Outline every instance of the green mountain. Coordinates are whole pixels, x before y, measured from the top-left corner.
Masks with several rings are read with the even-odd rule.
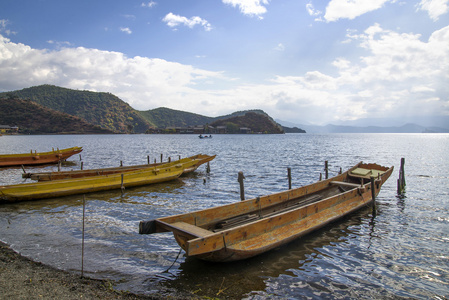
[[[242,128],[247,128],[247,131],[254,133],[285,133],[282,127],[266,114],[262,111],[254,112],[255,111],[250,111],[243,114],[242,116],[242,111],[234,116],[212,122],[210,125],[215,127],[220,126],[226,126],[228,133],[240,133]]]
[[[112,133],[110,130],[104,129],[97,125],[93,125],[78,117],[59,112],[49,108],[44,107],[32,101],[15,98],[4,98],[0,100],[0,121],[3,125],[18,126],[21,133],[38,134],[64,133],[79,134],[87,134]]]
[[[112,131],[118,133],[143,133],[152,125],[135,110],[122,100],[110,93],[83,91],[68,89],[51,85],[42,85],[0,94],[0,98],[5,97],[17,97],[23,99],[28,99],[48,108],[81,118],[90,123]]]
[[[216,117],[209,117],[187,112],[162,107],[146,111],[137,111],[119,98],[110,93],[74,90],[50,85],[42,85],[15,91],[0,93],[0,97],[9,101],[16,99],[29,100],[40,105],[42,111],[44,107],[60,113],[77,117],[83,125],[90,124],[98,126],[95,130],[102,128],[107,132],[122,133],[144,133],[150,128],[185,127],[201,125],[223,124],[231,126],[229,132],[235,132],[236,126],[251,128],[252,132],[280,133],[284,132],[281,126],[262,110],[239,111],[228,115]],[[0,119],[0,123],[18,125],[23,124],[32,132],[56,132],[52,125],[44,122],[50,129],[46,130],[38,124],[18,123],[24,121],[19,115],[13,114],[19,121],[9,118],[7,123],[5,119]],[[29,128],[34,124],[38,129]],[[72,131],[65,128],[63,132]],[[28,116],[25,111],[21,111]]]
[[[175,127],[183,127],[199,125],[204,125],[209,123],[215,120],[215,118],[203,116],[198,114],[196,114],[162,107],[151,110],[145,111],[140,111],[140,113],[149,123],[154,124],[154,126],[158,128]]]

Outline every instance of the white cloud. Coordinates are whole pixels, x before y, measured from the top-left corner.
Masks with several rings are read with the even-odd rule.
[[[331,64],[333,65],[339,69],[341,69],[341,70],[349,68],[351,62],[343,58],[338,58]]]
[[[125,14],[124,13],[123,17],[130,20],[135,20],[136,18],[136,16],[135,15]]]
[[[307,5],[306,3],[306,9],[309,15],[312,16],[318,16],[322,14],[322,12],[318,10],[315,9],[312,3],[308,3]]]
[[[127,27],[120,27],[120,31],[125,33],[128,34],[132,34],[132,31]]]
[[[197,16],[195,16],[191,18],[190,19],[183,16],[177,15],[174,14],[170,12],[163,18],[163,22],[164,22],[170,27],[175,28],[181,25],[188,26],[186,27],[192,28],[197,25],[203,26],[206,31],[210,31],[212,28],[208,21],[201,18]]]
[[[396,1],[394,0],[368,0],[370,1],[362,0],[331,0],[326,8],[326,12],[324,16],[324,19],[329,22],[334,21],[341,19],[353,19],[368,12],[376,10],[380,8],[387,2]]]
[[[301,120],[319,124],[365,117],[399,117],[403,115],[449,115],[449,26],[433,32],[426,42],[419,34],[401,33],[384,29],[377,23],[359,34],[352,33],[349,38],[365,50],[366,55],[358,58],[338,57],[331,63],[337,72],[332,75],[316,70],[293,76],[275,76],[272,81],[249,85],[225,77],[222,72],[214,72],[156,58],[135,57],[129,58],[122,53],[83,48],[65,48],[53,51],[35,49],[23,44],[15,43],[0,35],[0,90],[7,91],[43,84],[51,84],[76,89],[110,92],[118,96],[136,109],[145,110],[163,106],[211,116],[218,116],[238,110],[261,108],[274,117],[293,122]],[[230,88],[217,88],[226,85]]]
[[[191,66],[163,60],[140,57],[127,58],[123,53],[77,47],[51,51],[34,49],[26,45],[15,43],[0,35],[0,90],[8,91],[43,84],[52,84],[69,88],[96,91],[110,92],[116,95],[137,109],[144,110],[164,106],[192,111],[196,110],[197,99],[209,99],[208,94],[194,89],[195,85],[208,81],[223,80],[222,73],[198,69]]]
[[[251,16],[256,16],[262,19],[262,15],[266,13],[267,11],[266,7],[265,6],[269,4],[269,0],[222,0],[223,3],[226,4],[230,5],[234,7],[239,7],[240,10],[243,14]]]
[[[67,47],[73,46],[73,44],[67,41],[60,41],[48,40],[47,43],[53,45],[54,45],[58,48]]]
[[[17,32],[7,29],[7,26],[9,22],[9,20],[5,19],[0,19],[0,33],[2,33],[2,32],[9,36],[17,34]]]
[[[279,43],[274,49],[278,51],[282,51],[281,52],[285,50],[285,46],[281,43]]]
[[[151,8],[157,4],[156,2],[152,1],[146,3],[144,2],[142,2],[141,6],[144,7]]]
[[[418,5],[418,10],[423,10],[428,12],[429,16],[432,20],[437,21],[441,15],[445,14],[449,11],[449,7],[448,4],[449,0],[421,0],[421,1]]]
[[[5,30],[6,26],[7,25],[9,21],[5,19],[0,19],[0,30],[3,30],[1,31]]]

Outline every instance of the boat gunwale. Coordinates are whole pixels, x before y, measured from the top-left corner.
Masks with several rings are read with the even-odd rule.
[[[53,164],[65,160],[70,157],[83,151],[82,147],[73,147],[60,150],[54,150],[50,152],[35,152],[15,154],[0,154],[0,167],[11,167],[23,165],[30,166],[36,165]]]
[[[365,188],[362,193],[360,188],[355,187],[341,193],[301,206],[280,213],[269,217],[262,218],[203,237],[199,237],[186,241],[185,250],[188,256],[195,256],[207,260],[208,255],[215,253],[214,256],[218,256],[217,251],[228,251],[233,252],[235,257],[228,257],[223,261],[227,261],[240,259],[236,253],[240,251],[244,257],[253,256],[267,251],[297,238],[337,220],[348,214],[358,210],[372,202],[370,181],[364,184]],[[277,236],[273,232],[282,230],[287,226],[300,222],[304,219],[307,224],[309,222],[308,217],[313,215],[324,212],[337,206],[346,205],[348,201],[356,202],[354,206],[321,222],[315,221],[315,225],[280,240],[274,243],[266,244],[265,247],[260,247],[253,250],[242,250],[236,249],[234,245],[265,235],[272,235]],[[265,223],[269,228],[262,233],[260,229],[250,235],[246,235],[237,242],[233,238],[231,243],[227,242],[226,237],[232,234],[238,235],[240,230],[245,229],[246,232],[251,232],[251,227],[256,228]],[[194,252],[200,243],[206,243],[206,239],[212,239],[215,246],[219,248],[221,240],[223,241],[222,248],[198,254]],[[376,195],[379,193],[381,185],[387,180],[393,171],[393,166],[385,171],[385,176],[380,180],[379,185],[376,189]],[[268,225],[275,223],[276,219],[281,220],[287,216],[293,220],[280,222],[275,226]],[[318,205],[323,205],[325,209],[317,210]],[[302,211],[306,211],[305,216],[301,217]],[[300,217],[292,217],[297,215],[298,213]],[[363,195],[367,196],[365,200]],[[326,204],[332,203],[331,206]],[[214,258],[213,261],[218,261]],[[363,200],[361,203],[360,198]]]
[[[215,210],[222,210],[227,207],[238,206],[242,203],[253,203],[260,200],[262,197],[229,204],[189,213],[155,219],[148,222],[154,222],[152,232],[140,232],[143,233],[151,233],[172,231],[178,243],[186,252],[188,256],[194,256],[203,259],[217,261],[224,260],[226,261],[246,258],[267,251],[263,249],[258,249],[255,254],[248,254],[249,251],[242,250],[242,254],[243,258],[238,258],[239,255],[233,258],[224,258],[226,254],[220,254],[224,257],[217,258],[218,253],[227,248],[226,241],[226,236],[238,232],[244,228],[249,233],[248,227],[257,227],[264,223],[266,224],[273,223],[275,219],[281,219],[324,204],[325,203],[336,202],[330,206],[341,205],[347,201],[353,201],[356,205],[348,210],[342,210],[342,214],[332,216],[304,231],[300,231],[292,236],[288,236],[282,240],[266,246],[268,250],[285,243],[336,220],[372,202],[370,181],[364,182],[363,178],[356,176],[354,178],[361,178],[361,186],[354,186],[347,190],[335,195],[320,199],[315,202],[293,208],[269,217],[262,217],[250,222],[233,227],[217,232],[210,231],[210,235],[200,237],[194,234],[180,230],[170,225],[170,220],[174,220],[182,222],[184,218],[188,224],[188,217],[194,218],[194,223],[189,223],[204,229],[201,224],[196,224],[198,213],[211,212]],[[345,172],[331,178],[294,189],[297,191],[306,191],[301,197],[321,192],[326,188],[318,188],[311,192],[307,191],[312,187],[326,186],[332,186],[331,182],[337,179],[351,178],[351,171],[361,166],[373,167],[377,169],[381,169],[383,173],[380,177],[376,179],[375,194],[378,194],[382,185],[392,174],[394,167],[384,167],[377,164],[364,164],[360,162]],[[217,248],[203,253],[195,253],[195,248],[200,247],[201,242],[205,245],[208,241]],[[269,195],[264,197],[268,199],[271,196],[281,196],[278,205],[283,203],[282,196],[287,194],[287,202],[291,191],[289,190]],[[270,227],[267,232],[272,232],[278,228],[283,228],[289,224],[299,221],[293,221],[281,223],[275,227]],[[258,230],[253,236],[259,237],[262,234]],[[326,204],[320,212],[329,209]],[[360,202],[360,197],[364,200],[363,195],[365,195],[367,200]],[[253,211],[245,211],[240,215],[248,214]],[[251,238],[245,234],[243,241]],[[239,249],[232,249],[231,252],[238,253]],[[211,255],[216,257],[212,259],[207,258]],[[349,199],[343,200],[351,195]]]
[[[212,207],[201,210],[159,218],[155,219],[169,223],[171,222],[166,221],[172,219],[175,220],[182,219],[186,220],[190,217],[191,221],[184,221],[187,223],[194,224],[200,227],[206,224],[217,222],[224,219],[218,219],[218,221],[210,222],[200,222],[192,216],[193,214],[213,212],[219,212],[227,208],[235,206],[243,206],[252,204],[258,201],[265,202],[270,202],[270,198],[275,198],[281,196],[278,201],[269,205],[261,206],[261,208],[265,208],[271,205],[276,205],[277,203],[281,203],[285,201],[282,196],[287,195],[286,197],[289,198],[292,193],[303,190],[307,192],[302,195],[303,196],[311,193],[308,190],[312,187],[319,185],[326,185],[337,178],[344,178],[346,174],[360,165],[364,163],[362,161],[356,165],[345,172],[334,177],[289,190],[275,193],[241,201],[227,204],[220,206]],[[252,210],[249,211],[243,210],[243,213],[236,215],[231,216],[227,215],[227,218],[235,217],[244,214],[251,212]]]
[[[99,176],[105,176],[135,171],[144,171],[156,167],[161,168],[170,167],[179,164],[189,164],[189,168],[185,168],[184,173],[191,172],[195,170],[201,165],[214,159],[216,155],[211,156],[202,154],[192,156],[183,158],[180,160],[176,160],[169,162],[165,162],[153,164],[134,165],[93,169],[50,172],[28,173],[22,174],[22,178],[31,178],[32,180],[43,181],[49,181],[71,179],[69,180],[81,178]],[[193,161],[195,164],[190,165]],[[76,177],[68,177],[74,175]],[[52,179],[52,177],[56,177],[56,179]],[[108,172],[105,175],[104,171]]]
[[[28,153],[8,154],[0,154],[0,159],[5,158],[27,158],[37,156],[45,156],[57,154],[67,154],[71,152],[76,152],[80,150],[82,151],[82,147],[76,146],[74,147],[67,148],[63,149],[59,149],[45,152],[32,152],[32,151]]]
[[[128,187],[157,183],[177,179],[183,172],[184,170],[171,167],[164,169],[154,169],[143,171],[130,171],[125,174],[115,174],[100,176],[94,176],[86,178],[67,179],[11,185],[4,186],[0,186],[0,202],[14,202],[28,200],[57,197],[62,196],[80,194],[86,192],[93,192],[107,190],[117,189],[121,187],[121,179],[123,175],[123,186]]]

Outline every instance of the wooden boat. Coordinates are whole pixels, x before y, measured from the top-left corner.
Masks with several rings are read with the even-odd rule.
[[[232,261],[244,259],[257,255],[289,242],[340,218],[373,202],[373,198],[378,194],[382,185],[391,175],[393,168],[382,167],[376,164],[367,164],[359,163],[346,172],[335,177],[302,187],[270,195],[247,200],[213,208],[147,221],[141,221],[139,227],[139,233],[148,234],[171,231],[180,247],[186,251],[186,255],[210,261]]]
[[[120,174],[103,175],[74,179],[57,180],[24,184],[20,184],[5,186],[0,186],[0,201],[7,202],[11,202],[40,199],[87,193],[92,192],[124,188],[158,183],[176,179],[182,174],[186,166],[181,164],[167,166],[163,166],[142,170],[125,172]]]
[[[65,160],[71,156],[78,153],[82,152],[82,147],[71,147],[73,148],[61,149],[53,150],[49,152],[33,152],[21,154],[4,154],[0,155],[0,167],[11,166],[30,165],[34,165],[56,163]]]
[[[216,155],[212,156],[201,154],[200,154],[170,162],[162,163],[149,164],[117,167],[96,169],[51,172],[33,173],[26,173],[22,174],[22,178],[31,178],[32,180],[43,181],[78,178],[102,175],[120,174],[125,172],[149,169],[162,166],[167,167],[179,164],[183,165],[183,174],[195,171],[199,166],[214,159]]]

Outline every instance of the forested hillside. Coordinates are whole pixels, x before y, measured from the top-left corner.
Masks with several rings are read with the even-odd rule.
[[[215,118],[203,116],[198,114],[196,114],[162,107],[151,110],[145,111],[140,111],[140,113],[149,123],[154,124],[159,128],[174,127],[183,127],[199,125],[204,125],[209,123],[215,120]]]
[[[0,98],[0,121],[3,125],[18,126],[21,133],[38,134],[63,133],[78,133],[82,134],[105,133],[112,133],[110,130],[104,129],[98,126],[90,124],[80,118],[56,111],[42,106],[32,101],[13,98]]]
[[[43,106],[71,115],[76,116],[83,119],[87,122],[118,133],[143,133],[152,125],[146,120],[135,110],[122,100],[110,93],[96,92],[73,90],[50,85],[42,85],[19,90],[0,94],[0,98],[7,96],[9,97],[14,96],[23,99],[29,99]]]
[[[268,115],[260,113],[254,112],[248,112],[243,115],[239,115],[237,116],[224,119],[221,119],[211,123],[210,125],[215,127],[220,126],[226,126],[229,133],[238,133],[242,127],[249,128],[252,133],[285,133],[282,127],[271,119]]]
[[[251,128],[251,132],[274,133],[284,133],[282,127],[278,124],[267,114],[261,110],[239,111],[228,115],[216,117],[209,117],[187,112],[162,107],[146,111],[138,111],[114,95],[109,93],[74,90],[50,85],[42,85],[15,91],[0,93],[0,98],[12,103],[3,103],[5,108],[9,105],[8,109],[12,112],[9,116],[3,112],[0,124],[15,125],[28,128],[28,132],[57,133],[58,129],[62,132],[91,132],[103,128],[105,132],[122,133],[142,133],[147,132],[149,128],[158,129],[164,129],[168,127],[190,127],[200,125],[225,126],[229,127],[228,133],[239,132],[239,127],[246,127]],[[70,128],[63,127],[62,118],[66,118]],[[49,117],[53,122],[46,122],[44,116]],[[80,122],[79,126],[75,126],[72,122]],[[36,114],[31,119],[31,110]],[[37,106],[29,106],[33,103],[40,104]],[[26,123],[26,118],[30,118],[31,122]],[[93,125],[87,130],[88,124]],[[30,109],[24,109],[26,104]],[[42,119],[42,125],[37,121]],[[60,116],[54,112],[61,112]],[[69,115],[77,117],[71,119]],[[26,101],[20,103],[19,99]],[[16,105],[16,111],[12,108]]]

